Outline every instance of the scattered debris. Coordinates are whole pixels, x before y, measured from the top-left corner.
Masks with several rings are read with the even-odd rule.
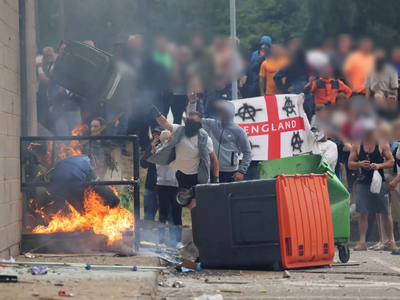
[[[249,282],[235,282],[233,281],[231,282],[227,281],[229,282],[217,281],[210,281],[207,279],[205,279],[205,283],[212,284],[246,284]]]
[[[356,277],[346,276],[348,277],[344,277],[344,279],[355,280],[365,280],[365,277]]]
[[[290,272],[286,270],[285,270],[283,274],[283,278],[290,278],[291,276]]]
[[[335,263],[330,266],[335,267],[346,267],[355,266],[359,266],[362,264],[358,263]]]
[[[200,267],[201,263],[196,263],[188,259],[183,259],[182,266],[182,267],[193,270],[200,271]]]
[[[182,258],[194,261],[199,257],[199,251],[193,242],[190,242],[183,248],[178,251],[178,256],[179,254]]]
[[[64,291],[59,291],[58,294],[58,296],[63,297],[74,297],[74,294],[68,294]]]
[[[195,270],[186,268],[182,266],[181,269],[181,271],[182,273],[195,272]]]
[[[194,298],[194,300],[223,300],[223,296],[219,294],[213,295],[209,295],[203,294],[202,296]]]
[[[54,284],[54,286],[64,286],[64,284],[62,283],[58,283]]]
[[[336,274],[355,275],[364,275],[383,276],[391,276],[400,277],[400,273],[394,272],[374,271],[349,271],[334,269],[328,270],[330,269],[309,269],[307,270],[292,270],[292,272],[301,273],[316,273],[316,274],[320,273],[325,274]]]
[[[232,293],[242,293],[242,291],[236,290],[222,289],[221,290],[217,290],[217,292],[221,292]]]
[[[6,262],[11,263],[15,263],[16,262],[14,258],[12,257],[11,256],[9,260],[4,259],[0,260],[0,262],[1,262],[8,263]]]
[[[183,288],[184,286],[184,284],[180,281],[175,281],[172,286],[172,287],[177,288]]]
[[[0,282],[3,283],[16,283],[18,282],[18,278],[17,276],[9,275],[0,275]]]
[[[24,256],[27,258],[31,259],[35,258],[35,256],[28,252],[29,253],[25,253]]]
[[[260,290],[259,293],[267,293],[267,290]]]
[[[46,266],[36,266],[32,267],[31,271],[32,275],[46,275],[48,272],[48,267]]]

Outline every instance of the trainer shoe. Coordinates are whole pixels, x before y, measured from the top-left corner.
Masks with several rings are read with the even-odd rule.
[[[388,241],[390,242],[386,243],[386,247],[388,251],[395,251],[399,249],[397,246],[395,241]]]
[[[383,244],[380,242],[378,242],[378,243],[368,248],[370,250],[375,250],[377,248],[381,247]]]
[[[368,249],[368,247],[366,243],[358,242],[358,243],[355,248],[352,249],[355,251],[367,251]]]
[[[387,243],[378,243],[379,245],[373,249],[371,250],[378,251],[386,251],[388,250]]]

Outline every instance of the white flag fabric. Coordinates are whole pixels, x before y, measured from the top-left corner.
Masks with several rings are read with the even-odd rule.
[[[305,132],[305,123],[301,95],[288,94],[290,95],[282,95],[258,97],[231,101],[235,106],[235,122],[244,129],[249,138],[252,148],[253,160],[260,161],[290,157],[297,154],[306,153],[310,151]]]

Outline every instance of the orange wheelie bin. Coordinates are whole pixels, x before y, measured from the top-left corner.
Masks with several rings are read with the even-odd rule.
[[[297,175],[280,175],[277,180],[276,184],[278,216],[282,265],[286,269],[327,265],[332,264],[335,252],[334,238],[330,204],[327,186],[327,175],[317,175],[313,174],[305,175],[295,174]]]

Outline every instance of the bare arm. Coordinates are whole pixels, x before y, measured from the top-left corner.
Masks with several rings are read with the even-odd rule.
[[[390,150],[390,148],[389,144],[383,144],[382,146],[381,144],[382,150],[382,155],[385,159],[385,162],[381,164],[371,164],[371,168],[375,170],[382,169],[388,169],[393,168],[395,160]]]
[[[349,169],[353,170],[357,170],[360,167],[358,161],[357,163],[358,155],[357,151],[358,149],[358,145],[356,144],[354,144],[351,148],[349,157],[348,161],[348,165]]]
[[[371,96],[371,91],[369,87],[366,91],[366,98],[370,98]]]
[[[347,85],[352,91],[353,92],[357,92],[357,91],[352,84],[351,79],[350,81],[350,77],[345,71],[344,73],[344,78]]]
[[[263,76],[259,76],[259,87],[260,95],[265,95],[266,79],[267,78]]]
[[[219,178],[219,166],[218,159],[214,151],[210,153],[211,167],[213,174],[213,176]]]

